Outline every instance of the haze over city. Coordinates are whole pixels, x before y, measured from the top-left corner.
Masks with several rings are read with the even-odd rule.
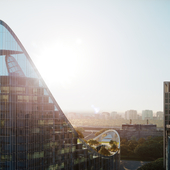
[[[170,51],[169,47],[170,43],[170,1],[164,1],[97,1],[61,1],[49,0],[48,3],[39,0],[19,1],[8,1],[2,0],[0,3],[1,8],[0,13],[0,19],[4,20],[11,27],[25,47],[54,96],[63,111],[88,111],[92,112],[99,111],[112,111],[123,112],[130,109],[141,111],[147,109],[153,110],[154,112],[163,110],[163,81],[170,81],[170,71],[169,67],[170,59]]]

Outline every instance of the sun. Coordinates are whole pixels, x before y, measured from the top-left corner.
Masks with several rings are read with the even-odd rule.
[[[82,42],[80,39],[76,40],[75,44],[71,44],[58,42],[48,43],[44,43],[38,51],[39,51],[37,55],[36,56],[36,65],[40,73],[45,80],[46,81],[50,83],[55,83],[53,82],[59,83],[63,86],[71,86],[71,85],[79,72],[78,70],[80,70],[79,55],[77,51],[79,51],[77,48],[77,44],[79,44]]]

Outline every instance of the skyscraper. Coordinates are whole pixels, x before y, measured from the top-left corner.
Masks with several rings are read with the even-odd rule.
[[[164,141],[163,145],[164,144],[163,148],[164,164],[164,168],[165,166],[167,170],[170,169],[170,82],[164,82],[164,120],[163,118],[164,122],[164,132],[163,137]]]
[[[0,170],[17,170],[21,169],[38,170],[93,170],[117,170],[119,167],[119,150],[113,155],[109,156],[105,156],[98,153],[85,143],[84,140],[79,138],[77,133],[67,119],[44,82],[29,56],[22,44],[6,23],[0,20]]]

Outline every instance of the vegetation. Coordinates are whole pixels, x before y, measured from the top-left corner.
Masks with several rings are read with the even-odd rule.
[[[118,148],[117,144],[113,143],[111,146],[110,150],[111,152],[115,152],[119,149]]]
[[[99,145],[100,143],[96,140],[91,139],[86,142],[91,146],[94,145]]]
[[[128,141],[127,139],[123,138],[121,138],[120,146],[121,154],[121,159],[126,159],[128,156],[131,159],[141,159],[145,158],[145,160],[154,160],[159,158],[163,156],[163,138],[161,137],[157,137],[153,138],[151,137],[146,138],[148,139],[141,138],[137,141],[134,137],[133,139]]]
[[[112,140],[110,140],[109,144],[111,145],[116,144],[117,146],[117,142]]]
[[[136,170],[165,170],[163,167],[163,158],[160,158],[152,162],[145,164]]]
[[[111,155],[109,151],[103,146],[102,146],[98,152],[99,153],[106,156],[110,156]]]
[[[110,140],[109,144],[110,144],[111,147],[110,147],[109,151],[114,152],[116,152],[118,149],[118,143],[116,141]]]

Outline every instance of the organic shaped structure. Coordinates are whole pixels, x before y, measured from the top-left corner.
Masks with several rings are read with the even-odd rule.
[[[109,135],[111,135],[107,138],[109,139],[117,142],[120,144],[120,139],[119,135],[117,131],[112,129],[113,130],[107,130],[102,133],[94,138],[92,139],[94,140],[98,140],[96,141],[102,142],[103,139]]]
[[[0,169],[5,170],[17,170],[21,169],[38,170],[97,170],[115,170],[119,169],[119,152],[111,156],[104,156],[95,151],[82,140],[78,138],[78,134],[67,119],[53,97],[23,46],[16,36],[6,23],[0,20]]]
[[[99,144],[101,145],[97,146],[97,149],[98,151],[101,146],[105,146],[109,151],[110,149],[110,155],[114,155],[116,153],[111,150],[112,146],[110,143],[112,140],[112,143],[115,143],[117,152],[120,150],[120,137],[117,131],[112,129],[111,130],[107,130],[100,134],[94,138],[92,139],[97,141],[101,143]]]

